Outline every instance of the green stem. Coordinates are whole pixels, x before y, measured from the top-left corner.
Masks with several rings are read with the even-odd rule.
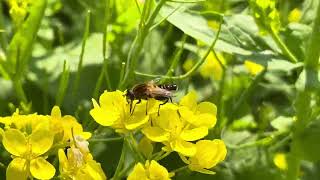
[[[138,32],[131,46],[129,51],[127,60],[126,65],[125,75],[124,76],[120,83],[119,87],[120,89],[124,89],[131,76],[134,75],[134,70],[136,66],[137,60],[143,47],[146,38],[154,21],[160,10],[163,5],[165,4],[166,0],[160,0],[160,1],[157,5],[152,13],[149,18],[147,18],[150,6],[149,5],[151,1],[150,0],[146,0],[145,5],[143,9]],[[145,21],[146,19],[149,19],[145,22]]]
[[[74,83],[72,94],[75,96],[77,91],[78,91],[78,88],[81,76],[83,62],[83,58],[85,50],[86,42],[89,34],[90,28],[90,20],[91,12],[92,11],[88,10],[87,13],[85,25],[85,31],[83,35],[82,45],[80,54],[79,59],[78,67],[77,72]]]
[[[164,81],[169,80],[180,80],[185,79],[189,77],[195,73],[196,71],[204,62],[216,43],[218,39],[221,29],[223,18],[221,18],[219,28],[216,34],[216,36],[212,43],[208,49],[205,54],[200,61],[197,62],[189,71],[182,75],[177,76],[173,76],[157,75],[147,74],[139,72],[136,71],[135,74],[138,75],[148,77],[156,78],[160,78]]]
[[[171,154],[171,153],[172,152],[168,151],[166,152],[160,156],[155,158],[154,160],[157,161],[159,161]]]
[[[123,137],[116,137],[112,138],[105,138],[93,139],[89,139],[89,142],[111,142],[123,140]]]
[[[271,36],[276,43],[279,48],[280,48],[282,53],[288,58],[289,58],[290,61],[294,63],[298,62],[298,61],[294,55],[292,53],[281,39],[279,36],[274,30],[270,29],[269,31]]]
[[[266,72],[266,69],[265,69],[257,75],[248,88],[246,88],[242,94],[240,96],[235,104],[232,109],[232,114],[235,114],[237,110],[241,107],[244,101],[251,95],[253,90],[256,88],[259,83],[263,78]],[[230,117],[232,117],[230,122],[234,121],[233,120],[233,115]]]
[[[117,180],[120,179],[119,175],[121,171],[123,168],[123,167],[125,160],[126,146],[124,141],[123,144],[122,149],[119,161],[114,175],[111,179],[113,180]]]
[[[181,46],[175,54],[172,61],[170,68],[169,67],[167,74],[166,72],[166,76],[171,76],[174,72],[176,68],[181,57],[182,53],[183,52],[185,43],[187,39],[187,35],[185,34],[184,34],[181,41],[181,43],[182,41]]]
[[[141,153],[139,152],[137,143],[136,142],[135,138],[134,138],[132,133],[129,134],[129,135],[125,137],[126,142],[127,142],[129,147],[132,151],[136,157],[139,162],[144,162],[145,160],[145,159]]]
[[[170,172],[173,173],[177,173],[184,170],[188,168],[188,165],[181,167],[176,169]]]
[[[68,86],[69,78],[69,69],[66,64],[66,59],[64,62],[63,71],[60,78],[59,87],[58,92],[56,96],[56,105],[60,106],[62,103],[64,99],[66,91]]]
[[[306,48],[305,63],[306,68],[309,68],[317,70],[319,61],[320,51],[319,52],[320,46],[319,44],[320,40],[320,1],[318,4],[317,15],[314,21],[313,28],[313,29]]]
[[[5,31],[6,30],[5,27],[4,22],[3,9],[2,2],[0,5],[0,29],[3,30],[4,30],[4,32],[0,32],[0,44],[2,49],[5,50],[6,50],[8,43],[7,36],[5,35],[7,35]]]
[[[27,103],[27,99],[25,93],[23,89],[21,80],[18,78],[14,78],[13,82],[12,80],[14,87],[15,91],[18,98],[18,99],[24,103]]]

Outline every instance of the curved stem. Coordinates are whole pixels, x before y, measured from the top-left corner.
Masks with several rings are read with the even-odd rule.
[[[205,54],[201,59],[201,60],[196,63],[189,71],[182,75],[176,76],[158,75],[147,74],[135,71],[136,76],[137,75],[154,78],[158,78],[160,77],[163,81],[168,80],[180,80],[185,79],[189,77],[194,74],[197,69],[202,65],[213,48],[217,41],[220,33],[222,24],[223,22],[223,18],[221,18],[219,27],[216,35],[214,40],[208,49]]]
[[[127,59],[125,73],[123,79],[120,80],[119,88],[123,90],[129,79],[133,74],[134,76],[134,70],[137,62],[136,62],[139,56],[144,44],[145,40],[156,17],[158,15],[161,8],[165,3],[168,0],[160,0],[160,1],[156,6],[149,18],[148,17],[148,13],[150,6],[147,5],[151,2],[150,0],[146,0],[145,5],[143,9],[138,32],[130,48]],[[145,22],[146,18],[148,20]]]
[[[269,31],[274,41],[275,41],[277,45],[281,50],[284,55],[288,57],[290,61],[294,63],[298,62],[298,61],[294,55],[292,53],[281,39],[277,33],[273,30],[272,29]]]
[[[188,168],[188,165],[181,167],[176,169],[170,172],[172,173],[176,173],[184,170]]]
[[[122,169],[123,169],[124,159],[125,161],[125,156],[126,146],[124,141],[123,143],[122,150],[121,152],[120,159],[117,166],[114,176],[110,179],[115,180],[116,180],[120,179],[119,175]]]

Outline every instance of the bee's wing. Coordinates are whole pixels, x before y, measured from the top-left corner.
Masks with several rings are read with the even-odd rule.
[[[172,96],[172,92],[169,91],[156,86],[157,87],[149,88],[148,89],[148,93],[150,97],[159,97],[163,96],[164,97],[168,97]]]

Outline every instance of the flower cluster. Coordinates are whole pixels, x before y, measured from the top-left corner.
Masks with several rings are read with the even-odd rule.
[[[88,148],[88,142],[85,140],[91,137],[91,133],[87,132],[84,132],[82,127],[73,116],[61,116],[60,108],[56,106],[52,110],[51,115],[40,115],[36,114],[22,115],[17,111],[12,116],[4,117],[0,117],[0,123],[4,125],[4,129],[1,129],[2,141],[4,147],[11,155],[13,159],[7,167],[6,176],[8,180],[13,180],[17,179],[21,180],[33,178],[40,179],[50,179],[54,177],[56,173],[56,168],[47,160],[51,156],[58,156],[60,162],[59,167],[61,175],[59,175],[65,179],[82,179],[87,177],[91,177],[91,179],[106,179],[106,178],[99,164],[93,160]],[[63,149],[67,149],[67,159],[65,155]]]
[[[129,176],[129,179],[154,179],[152,176],[162,177],[159,179],[169,179],[169,175],[166,169],[154,161],[162,158],[168,155],[172,152],[176,152],[187,165],[190,170],[208,174],[215,174],[210,169],[225,159],[227,151],[224,142],[218,139],[210,140],[202,140],[208,135],[209,129],[214,127],[216,122],[217,107],[212,103],[206,102],[197,103],[197,94],[193,91],[182,98],[179,104],[169,103],[160,106],[161,102],[153,99],[143,100],[139,103],[133,101],[134,111],[130,113],[130,103],[128,103],[124,95],[126,93],[119,91],[105,92],[100,96],[99,104],[93,99],[94,108],[89,112],[96,122],[104,126],[112,127],[116,132],[121,133],[125,138],[127,134],[141,133],[145,137],[141,139],[141,143],[145,146],[144,150],[140,150],[147,158],[155,159],[150,162],[146,161],[145,165],[139,163],[134,167],[132,172]],[[153,154],[152,144],[157,143],[162,144],[161,151]],[[158,174],[152,175],[153,172]]]

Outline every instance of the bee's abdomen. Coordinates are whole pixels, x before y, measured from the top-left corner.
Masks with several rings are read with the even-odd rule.
[[[177,90],[177,85],[175,84],[163,84],[158,86],[161,88],[164,89],[171,91],[173,91]]]

